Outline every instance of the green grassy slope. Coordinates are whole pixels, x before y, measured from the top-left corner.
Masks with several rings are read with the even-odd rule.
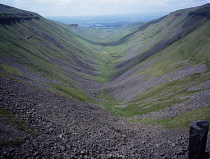
[[[4,76],[17,79],[24,82],[40,86],[57,91],[61,91],[61,89],[64,85],[68,90],[68,94],[66,90],[61,92],[81,101],[91,101],[90,97],[86,97],[79,86],[88,82],[94,81],[99,72],[97,65],[103,62],[103,58],[99,56],[101,52],[97,52],[80,42],[80,38],[76,36],[68,30],[58,25],[53,22],[49,21],[34,13],[24,11],[1,5],[0,8],[2,11],[0,19],[0,59],[1,75]],[[19,17],[19,14],[25,17]]]
[[[121,101],[114,105],[110,106],[110,110],[114,110],[114,115],[129,116],[135,116],[135,121],[146,121],[141,118],[153,119],[148,123],[159,123],[171,127],[172,119],[175,127],[179,127],[178,120],[180,123],[192,120],[201,119],[209,119],[209,111],[204,114],[199,114],[201,109],[205,109],[209,110],[210,103],[209,86],[209,73],[210,69],[209,65],[210,55],[210,51],[209,47],[210,41],[210,17],[210,5],[208,4],[200,7],[187,9],[174,12],[161,19],[158,23],[154,23],[147,26],[137,32],[124,43],[115,47],[115,48],[121,48],[121,53],[124,54],[119,61],[115,75],[112,81],[104,88],[105,92]],[[108,46],[106,50],[112,50],[114,47]],[[184,114],[187,114],[187,119],[183,118]],[[197,113],[196,117],[190,115]],[[156,122],[157,119],[161,121]]]
[[[154,54],[170,45],[180,39],[200,26],[208,20],[207,16],[192,15],[189,13],[194,13],[192,12],[198,9],[196,8],[192,8],[190,9],[182,10],[174,12],[162,18],[158,21],[150,24],[151,25],[146,25],[146,27],[143,26],[141,30],[140,30],[133,36],[128,40],[128,46],[125,51],[125,54],[127,54],[127,59],[122,62],[118,67],[121,69],[130,68],[130,65],[134,65],[139,63],[143,61]]]
[[[146,121],[149,123],[158,123],[169,127],[173,123],[177,127],[176,121],[182,122],[181,126],[186,125],[186,121],[198,119],[209,119],[209,113],[198,114],[209,109],[210,103],[209,87],[210,73],[210,51],[209,47],[210,41],[210,3],[204,6],[176,11],[166,16],[143,25],[139,23],[111,30],[100,30],[88,29],[73,25],[58,24],[43,18],[37,14],[3,6],[0,7],[1,12],[0,21],[0,61],[1,75],[18,80],[25,83],[44,88],[49,90],[82,102],[86,101],[96,103],[95,98],[100,99],[102,104],[115,115],[128,116],[135,121]],[[196,118],[191,116],[197,112]],[[24,15],[24,17],[19,17],[19,15]],[[187,119],[183,118],[186,114]],[[93,93],[95,97],[91,98]]]

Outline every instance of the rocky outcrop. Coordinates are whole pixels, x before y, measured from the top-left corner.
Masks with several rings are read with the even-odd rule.
[[[210,3],[207,4],[198,9],[194,11],[189,13],[188,16],[193,16],[204,17],[208,19],[210,19]]]
[[[207,159],[210,157],[204,157],[206,156],[205,149],[206,149],[207,137],[209,125],[208,121],[200,120],[198,121],[192,121],[190,124],[190,129],[189,136],[190,134],[189,141],[189,148],[188,159]]]
[[[26,21],[35,19],[36,20],[40,20],[40,17],[38,16],[33,16],[31,17],[12,17],[4,18],[0,18],[0,24],[3,25],[10,25],[14,23],[20,23],[21,20],[26,20]]]
[[[18,23],[22,20],[33,20],[31,19],[40,20],[41,18],[42,17],[37,14],[32,12],[30,12],[21,10],[8,6],[1,4],[0,5],[0,24],[3,25],[10,25],[14,23]]]

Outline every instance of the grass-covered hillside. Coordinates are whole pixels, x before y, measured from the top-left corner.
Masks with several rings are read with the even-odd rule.
[[[24,11],[7,6],[1,5],[0,8],[0,50],[1,54],[0,55],[1,76],[15,79],[25,83],[60,93],[74,99],[81,101],[93,101],[82,92],[83,87],[91,87],[92,82],[102,80],[96,76],[100,73],[97,66],[104,62],[103,59],[103,53],[93,50],[88,46],[76,35],[65,28],[38,15],[34,13]]]
[[[181,10],[172,13],[159,19],[150,22],[145,24],[137,23],[118,28],[106,30],[89,29],[81,27],[77,25],[69,25],[61,24],[45,19],[39,15],[29,12],[2,5],[0,7],[0,60],[1,76],[8,78],[13,79],[25,84],[48,90],[81,102],[88,102],[93,103],[99,106],[104,106],[116,115],[127,116],[136,121],[145,121],[167,125],[171,123],[176,127],[178,121],[183,125],[187,123],[191,120],[201,119],[205,119],[209,120],[209,113],[201,113],[202,111],[209,112],[210,100],[210,72],[210,3],[203,6]]]
[[[105,92],[116,99],[121,100],[114,104],[108,104],[108,108],[113,111],[115,115],[130,116],[136,121],[145,121],[162,124],[171,127],[187,127],[191,120],[203,119],[210,120],[209,116],[210,110],[210,73],[210,51],[209,47],[210,43],[210,3],[200,7],[181,10],[172,13],[166,16],[152,22],[146,24],[131,36],[127,37],[127,40],[116,46],[108,46],[104,49],[111,53],[116,53],[120,52],[121,57],[118,60],[115,73],[112,75],[113,79],[109,84],[104,87]]]

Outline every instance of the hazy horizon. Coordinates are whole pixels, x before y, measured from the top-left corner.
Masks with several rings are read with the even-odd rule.
[[[149,0],[0,0],[0,3],[6,5],[29,11],[35,12],[45,17],[56,16],[66,16],[70,17],[79,16],[93,16],[112,15],[135,14],[156,14],[165,15],[177,10],[182,9],[199,6],[204,4],[209,3],[209,0],[161,0],[157,1]]]
[[[165,15],[157,14],[119,14],[117,15],[106,15],[84,16],[46,16],[45,18],[55,21],[64,23],[69,24],[77,24],[84,27],[88,27],[93,25],[96,24],[113,23],[117,24],[117,23],[121,25],[119,26],[127,25],[131,23],[140,22],[144,22],[146,23],[155,19],[157,19]]]

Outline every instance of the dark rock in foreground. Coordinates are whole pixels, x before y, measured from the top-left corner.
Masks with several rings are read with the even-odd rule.
[[[205,152],[207,140],[208,129],[209,125],[208,121],[200,120],[198,121],[192,121],[190,124],[190,130],[189,135],[190,133],[189,144],[189,153],[188,158],[191,159],[198,159],[205,158]]]

